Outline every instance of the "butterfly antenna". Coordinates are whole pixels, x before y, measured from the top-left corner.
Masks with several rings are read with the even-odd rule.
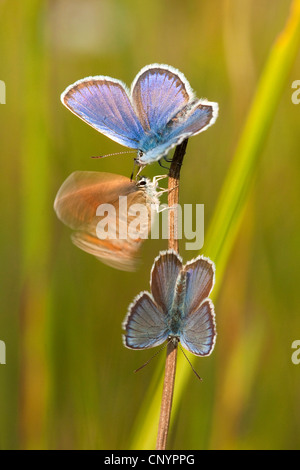
[[[96,159],[100,159],[105,158],[111,156],[124,154],[128,154],[132,153],[130,154],[136,153],[133,151],[123,151],[121,152],[113,153],[100,156],[93,156],[90,158]]]
[[[176,186],[170,189],[168,188],[164,188],[158,187],[159,190],[160,188],[160,191],[156,194],[159,196],[164,193],[168,192],[169,193],[179,187],[179,185],[176,185]]]
[[[150,363],[151,360],[155,357],[167,346],[170,341],[170,340],[162,347],[148,360],[141,366],[135,370],[134,371],[135,373],[139,371],[143,368]]]
[[[194,368],[192,364],[188,358],[180,344],[179,342],[179,344],[180,348],[183,354],[187,360],[196,376],[201,382],[202,380],[202,379],[199,375]]]

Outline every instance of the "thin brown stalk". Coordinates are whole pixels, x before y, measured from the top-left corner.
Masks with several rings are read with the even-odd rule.
[[[165,373],[162,398],[160,415],[157,439],[156,448],[158,450],[165,450],[167,441],[172,403],[175,379],[177,354],[177,342],[169,341],[167,345],[167,352],[165,368]],[[178,252],[178,243],[177,230],[178,226],[176,206],[179,202],[179,186],[180,172],[188,141],[186,138],[176,149],[174,154],[169,172],[168,187],[168,207],[174,207],[174,209],[169,209],[169,235],[168,248]]]

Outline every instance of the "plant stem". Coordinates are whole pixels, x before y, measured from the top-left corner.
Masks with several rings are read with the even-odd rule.
[[[183,160],[186,150],[188,139],[186,139],[176,148],[169,172],[168,187],[168,206],[172,207],[179,203],[179,185],[180,173]],[[168,248],[173,250],[177,252],[179,251],[178,247],[177,226],[177,213],[176,209],[169,209],[169,233]]]
[[[173,395],[175,379],[177,354],[177,344],[170,340],[167,345],[167,352],[165,368],[165,373],[159,423],[156,447],[156,450],[165,450],[168,434]],[[188,141],[187,139],[177,146],[174,154],[169,172],[168,187],[168,206],[171,207],[175,206],[175,209],[169,209],[169,233],[168,248],[178,252],[178,245],[177,228],[178,226],[176,205],[179,203],[179,186],[180,172]]]

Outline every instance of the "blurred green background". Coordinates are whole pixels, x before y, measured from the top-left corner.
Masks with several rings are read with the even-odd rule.
[[[220,115],[215,125],[206,132],[190,139],[181,175],[180,203],[203,203],[205,207],[205,235],[215,213],[217,201],[237,147],[258,82],[277,36],[283,30],[290,12],[291,1],[221,0],[217,2],[182,0],[51,0],[0,0],[0,79],[6,82],[6,105],[0,105],[1,171],[1,283],[0,339],[6,342],[7,365],[0,365],[0,449],[128,449],[145,436],[136,421],[140,408],[147,409],[148,391],[163,368],[164,352],[137,375],[132,372],[152,355],[152,351],[133,352],[124,348],[121,338],[121,323],[134,296],[149,287],[149,276],[154,257],[167,246],[165,240],[146,242],[143,251],[143,267],[135,273],[120,272],[106,266],[71,244],[69,230],[54,216],[53,203],[57,190],[65,178],[75,170],[97,170],[130,175],[132,168],[132,156],[92,160],[91,156],[123,150],[119,145],[98,133],[64,108],[59,95],[71,83],[86,76],[107,75],[121,79],[129,85],[142,67],[153,62],[170,64],[184,73],[197,95],[219,103]],[[299,107],[291,102],[292,82],[300,78],[300,54],[296,53],[288,70],[280,98],[274,110],[270,102],[270,131],[262,143],[255,167],[255,178],[246,201],[240,226],[219,282],[218,295],[215,300],[218,337],[214,352],[209,358],[197,359],[194,365],[205,381],[199,383],[185,361],[180,366],[188,369],[189,378],[173,416],[168,445],[169,449],[279,449],[300,448],[300,367],[291,362],[292,342],[300,338],[299,298],[300,266],[299,242],[300,218]],[[156,163],[143,172],[150,176],[161,173],[161,168]],[[198,253],[185,251],[182,243],[181,252],[185,262]],[[202,252],[206,255],[207,237]]]

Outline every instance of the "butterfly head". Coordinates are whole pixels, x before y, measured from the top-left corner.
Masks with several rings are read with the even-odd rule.
[[[169,151],[184,140],[184,138],[189,137],[185,134],[178,138],[174,139],[170,142],[169,140],[165,141],[162,138],[160,142],[156,140],[152,142],[150,146],[145,146],[144,150],[140,149],[137,152],[137,156],[135,160],[138,166],[142,166],[159,161],[165,156],[167,155]]]
[[[155,178],[154,177],[153,181],[149,178],[142,176],[136,183],[137,187],[143,190],[147,194],[147,198],[150,204],[155,204],[153,205],[159,206],[159,198],[158,189],[158,184]]]
[[[147,187],[148,184],[151,183],[151,180],[143,176],[141,177],[139,177],[139,179],[136,183],[138,187],[143,188]]]
[[[174,347],[178,347],[177,346],[180,341],[179,337],[174,335],[169,335],[168,338],[168,343],[169,341],[173,343]]]

